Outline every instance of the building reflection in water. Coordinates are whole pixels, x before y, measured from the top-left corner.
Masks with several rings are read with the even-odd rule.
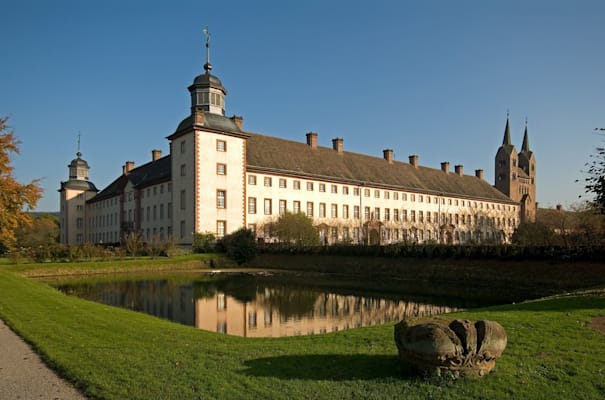
[[[273,289],[265,289],[263,293],[258,293],[255,301],[243,302],[223,293],[218,293],[213,297],[197,299],[195,309],[195,326],[201,329],[245,337],[275,337],[319,334],[398,321],[404,318],[446,313],[460,310],[453,307],[434,305],[402,300],[393,300],[349,295],[327,294],[318,295],[308,311],[301,313],[289,313],[278,308],[272,298],[275,294]]]
[[[338,294],[322,289],[303,287],[290,284],[261,282],[245,278],[214,282],[173,282],[169,280],[147,280],[68,285],[59,285],[58,288],[68,294],[110,305],[126,308],[210,331],[246,337],[274,337],[319,334],[398,321],[405,318],[453,312],[462,309],[451,305],[437,305],[405,299],[399,299],[392,296]]]

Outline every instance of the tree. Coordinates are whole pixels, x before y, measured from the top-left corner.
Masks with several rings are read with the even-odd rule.
[[[586,164],[588,176],[585,180],[586,184],[585,187],[588,192],[594,194],[595,198],[592,205],[602,214],[605,214],[605,147],[596,147],[596,154],[589,156],[593,160]],[[605,132],[605,128],[597,128],[598,131]]]
[[[278,218],[278,220],[272,224],[272,234],[277,237],[280,242],[289,243],[304,246],[313,246],[321,244],[318,231],[313,225],[313,220],[302,213],[294,213],[286,212]]]
[[[0,117],[0,243],[0,247],[10,250],[15,247],[16,241],[15,231],[20,228],[31,226],[32,220],[28,212],[34,208],[42,195],[42,190],[39,185],[39,181],[35,180],[27,184],[21,184],[13,178],[13,168],[10,164],[10,159],[11,153],[19,154],[19,142],[7,125],[8,117]]]
[[[21,226],[15,233],[16,239],[19,246],[26,247],[48,246],[56,244],[58,242],[59,234],[59,222],[56,217],[48,214],[44,214],[34,218],[31,226]]]

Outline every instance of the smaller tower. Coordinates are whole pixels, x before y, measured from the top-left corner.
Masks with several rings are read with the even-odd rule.
[[[536,217],[537,208],[536,195],[536,163],[534,153],[530,150],[528,134],[527,120],[526,118],[523,142],[521,151],[519,154],[519,167],[521,171],[520,186],[522,219],[527,221],[534,222]]]
[[[78,135],[78,150],[76,154],[76,158],[72,160],[68,166],[69,170],[69,181],[61,182],[60,195],[60,242],[69,245],[81,244],[87,241],[86,232],[86,201],[95,196],[98,190],[93,183],[89,181],[89,174],[90,168],[87,162],[81,158],[80,145],[80,135]]]
[[[206,57],[206,62],[203,67],[205,72],[195,78],[193,84],[187,88],[191,95],[191,113],[194,114],[196,110],[200,110],[214,114],[225,115],[225,98],[227,91],[223,86],[220,80],[215,76],[210,73],[212,66],[210,62],[210,33],[206,27],[204,30],[205,37]]]

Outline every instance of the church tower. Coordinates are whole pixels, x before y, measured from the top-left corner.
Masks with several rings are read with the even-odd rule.
[[[507,118],[503,141],[496,154],[495,161],[495,187],[503,193],[519,204],[521,209],[520,216],[521,221],[534,222],[537,208],[536,197],[535,174],[535,157],[529,147],[528,131],[526,122],[524,138],[521,152],[518,154],[511,140],[509,118],[507,114]]]
[[[536,217],[537,208],[536,195],[536,178],[535,157],[529,146],[528,129],[526,120],[522,149],[519,155],[520,180],[521,204],[522,220],[534,222]]]
[[[93,183],[89,181],[89,174],[90,168],[87,162],[81,158],[82,154],[80,151],[80,140],[78,136],[78,151],[75,157],[68,166],[69,170],[69,179],[61,184],[59,191],[60,195],[60,242],[64,244],[73,245],[82,244],[88,239],[86,233],[86,201],[95,196],[98,190]]]

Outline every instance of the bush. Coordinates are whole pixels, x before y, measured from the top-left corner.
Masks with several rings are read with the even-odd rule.
[[[203,233],[198,233],[194,234],[193,249],[194,253],[210,253],[216,251],[216,243],[217,243],[215,235],[209,232],[205,232]]]
[[[257,251],[257,246],[254,233],[248,229],[243,228],[225,236],[221,241],[226,253],[227,257],[233,260],[239,265],[252,261],[256,257]]]

